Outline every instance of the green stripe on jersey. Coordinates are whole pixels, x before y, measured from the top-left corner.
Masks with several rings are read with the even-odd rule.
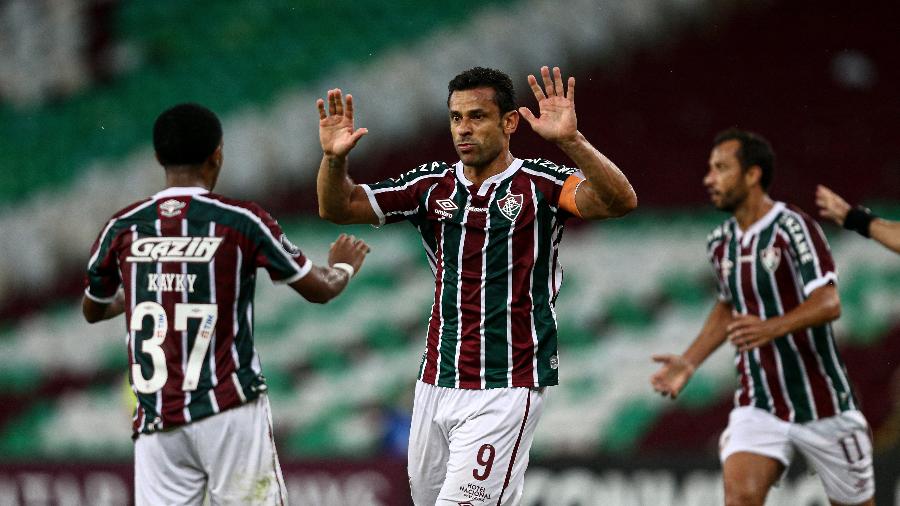
[[[828,378],[833,388],[837,395],[838,404],[841,411],[854,409],[852,392],[848,390],[846,381],[848,377],[844,365],[836,352],[833,355],[834,342],[828,324],[812,328],[813,339],[815,348],[821,359]]]
[[[557,354],[557,333],[556,322],[551,304],[551,296],[549,283],[552,278],[550,260],[553,229],[552,224],[557,221],[548,203],[537,189],[533,188],[537,203],[534,223],[537,233],[534,247],[538,248],[534,268],[532,274],[532,293],[534,325],[538,337],[537,362],[537,369],[538,381],[540,385],[558,385],[558,369],[551,367],[551,357]]]
[[[485,353],[485,384],[487,388],[504,387],[510,386],[508,375],[510,368],[509,348],[512,337],[509,333],[511,284],[509,275],[512,271],[510,264],[511,260],[510,241],[513,222],[509,221],[493,203],[498,195],[506,195],[513,179],[509,178],[499,185],[488,205],[490,223],[489,234],[487,239],[485,264],[484,325]]]
[[[800,218],[785,209],[777,221],[785,232],[789,239],[790,246],[796,257],[794,261],[801,279],[803,286],[819,277],[816,269],[815,254],[813,247],[812,239],[806,232]]]

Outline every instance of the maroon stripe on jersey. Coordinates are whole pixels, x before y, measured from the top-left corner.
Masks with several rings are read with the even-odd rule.
[[[785,393],[782,388],[782,384],[779,378],[779,369],[776,362],[774,344],[770,342],[759,348],[761,371],[763,374],[773,402],[774,414],[779,418],[783,420],[791,420],[790,416],[791,410],[787,403]]]
[[[237,370],[238,364],[236,364],[232,355],[232,346],[236,337],[234,333],[235,324],[233,310],[237,286],[240,280],[237,276],[237,247],[241,248],[242,252],[252,251],[251,244],[244,236],[217,224],[214,235],[226,237],[223,242],[226,246],[217,251],[215,259],[215,280],[216,302],[219,308],[216,330],[214,357],[217,384],[213,389],[220,410],[227,409],[241,403],[237,388],[230,377]],[[230,244],[229,238],[238,246]],[[251,255],[244,254],[244,259]]]
[[[826,378],[822,375],[816,352],[812,347],[808,337],[808,331],[794,333],[794,342],[798,351],[809,382],[817,417],[821,418],[836,415],[838,409],[834,404]],[[803,286],[798,286],[797,282],[801,278],[793,276],[789,262],[782,261],[774,273],[784,314],[799,306],[801,302],[797,293],[802,293]],[[787,241],[780,233],[777,240],[782,243],[775,247],[787,248]]]
[[[483,250],[486,239],[486,213],[466,211],[465,224],[465,232],[462,255],[459,295],[460,300],[461,340],[458,362],[459,387],[478,389],[482,387],[481,368],[482,340],[481,334],[482,294],[482,284],[484,264]],[[474,208],[488,208],[489,199],[472,195],[470,205]]]
[[[175,317],[169,316],[167,336],[162,346],[166,359],[168,371],[168,378],[161,391],[162,403],[162,413],[159,415],[171,425],[177,425],[186,423],[183,410],[186,406],[187,396],[182,389],[184,377],[184,371],[182,365],[185,357],[182,349],[183,343],[183,331],[174,331]],[[160,234],[165,237],[182,237],[182,220],[180,215],[175,218],[165,218],[160,220]],[[182,302],[182,293],[175,291],[170,292],[161,292],[160,301],[167,315],[171,315],[175,315],[175,304]],[[160,274],[182,274],[182,264],[179,262],[159,262]]]
[[[531,285],[531,275],[534,267],[535,255],[535,212],[529,178],[513,181],[511,193],[520,193],[524,196],[522,209],[515,223],[515,229],[512,236],[512,255],[513,267],[511,292],[512,296],[511,313],[512,372],[512,386],[536,386],[534,363],[535,344],[533,340],[533,302],[530,295]]]
[[[745,248],[738,244],[738,257],[734,268],[739,269],[741,291],[741,295],[743,299],[746,314],[759,316],[764,313],[756,297],[755,288],[755,283],[752,266],[752,262],[745,262],[741,260],[744,257],[754,257],[752,249],[755,245],[754,240],[749,248]]]
[[[427,338],[425,364],[422,375],[423,382],[437,384],[439,335],[441,331],[441,309],[443,286],[444,263],[443,258],[443,223],[433,227],[437,248],[436,255],[435,292],[434,300]]]

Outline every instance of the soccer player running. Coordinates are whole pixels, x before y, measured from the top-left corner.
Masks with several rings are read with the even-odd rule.
[[[542,89],[532,74],[527,79],[540,108],[538,117],[525,107],[517,109],[511,78],[499,71],[477,67],[459,74],[449,83],[448,110],[450,131],[460,162],[428,162],[398,177],[373,184],[356,185],[348,176],[348,154],[367,130],[353,127],[353,98],[334,88],[319,102],[320,140],[324,153],[318,176],[320,216],[335,222],[382,224],[407,220],[419,230],[435,280],[434,300],[416,386],[407,466],[415,505],[518,504],[522,495],[529,450],[545,397],[544,387],[558,384],[557,329],[553,305],[562,279],[556,255],[565,220],[575,215],[589,220],[621,216],[636,208],[637,198],[625,175],[578,132],[574,105],[575,81],[572,76],[565,87],[559,69],[541,68]],[[522,160],[510,154],[510,139],[523,116],[541,137],[559,146],[577,168],[561,166],[544,159]]]
[[[716,136],[704,182],[714,206],[733,215],[708,235],[708,254],[718,279],[719,297],[698,336],[682,355],[654,355],[653,360],[663,365],[650,379],[654,390],[675,399],[699,365],[727,339],[736,348],[735,361],[739,380],[735,396],[735,404],[720,442],[720,458],[723,463],[726,505],[762,505],[770,488],[777,483],[798,449],[817,472],[833,505],[874,504],[872,449],[868,426],[855,401],[847,374],[836,347],[830,323],[840,315],[835,266],[825,238],[817,223],[793,205],[773,201],[767,193],[774,169],[774,155],[768,142],[756,134],[732,128]]]
[[[196,104],[180,104],[162,113],[154,124],[153,141],[157,159],[165,170],[165,189],[116,213],[106,224],[92,248],[83,303],[84,317],[91,323],[125,313],[131,386],[138,400],[133,419],[135,446],[135,504],[154,506],[166,504],[200,505],[206,493],[212,504],[245,505],[286,504],[285,488],[272,436],[270,408],[259,357],[253,345],[255,280],[258,267],[265,268],[274,282],[288,285],[309,301],[323,303],[340,294],[369,251],[366,243],[343,234],[331,245],[328,267],[314,265],[283,233],[278,223],[256,203],[231,199],[212,193],[223,163],[221,123],[213,112]]]
[[[819,215],[832,221],[846,229],[855,231],[864,237],[873,239],[896,253],[900,253],[900,222],[887,220],[874,215],[870,210],[862,206],[851,207],[843,198],[830,189],[822,185],[818,185],[816,191],[816,203],[819,209]]]

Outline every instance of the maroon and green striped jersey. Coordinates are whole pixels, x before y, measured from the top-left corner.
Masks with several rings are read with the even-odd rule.
[[[708,255],[717,275],[720,300],[730,303],[735,313],[755,315],[764,320],[787,313],[805,301],[814,290],[837,280],[834,262],[822,230],[814,220],[794,206],[778,202],[765,216],[742,232],[733,217],[715,229],[708,237]],[[735,360],[739,380],[735,396],[735,405],[756,407],[768,411],[782,420],[800,423],[831,416],[844,411],[857,409],[847,373],[836,347],[831,324],[823,324],[778,337],[767,344],[749,351],[736,353]]]
[[[563,278],[557,254],[565,220],[572,215],[559,207],[560,192],[567,177],[582,177],[576,170],[541,159],[526,160],[516,159],[506,170],[485,180],[478,188],[464,177],[462,162],[451,165],[441,162],[427,163],[401,176],[370,185],[362,185],[381,224],[409,220],[419,231],[435,280],[434,298],[419,377],[423,382],[451,388],[480,389],[503,387],[535,387],[558,384],[557,328],[554,303]]]
[[[274,283],[289,283],[301,278],[311,269],[312,263],[288,241],[277,222],[257,204],[220,197],[201,188],[168,188],[113,215],[93,245],[86,276],[86,296],[104,304],[112,301],[121,285],[124,289],[130,381],[138,400],[133,421],[134,434],[153,432],[189,423],[253,400],[267,389],[254,343],[254,296],[257,268],[265,267]]]

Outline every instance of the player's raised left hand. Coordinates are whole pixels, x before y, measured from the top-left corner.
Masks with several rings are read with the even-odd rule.
[[[529,123],[534,131],[546,140],[559,143],[574,141],[577,135],[577,122],[574,105],[575,85],[575,78],[570,76],[565,89],[559,67],[554,67],[552,79],[549,67],[543,66],[540,71],[544,86],[543,90],[534,75],[528,75],[528,82],[538,102],[539,113],[537,117],[526,107],[521,107],[517,110]]]
[[[783,334],[776,319],[763,320],[754,315],[737,315],[727,327],[726,332],[727,338],[739,351],[744,352],[763,345],[769,342]]]
[[[817,185],[815,197],[816,197],[816,203],[819,209],[819,215],[833,221],[839,226],[843,226],[844,221],[850,209],[850,205],[845,200],[830,189],[822,185]]]

